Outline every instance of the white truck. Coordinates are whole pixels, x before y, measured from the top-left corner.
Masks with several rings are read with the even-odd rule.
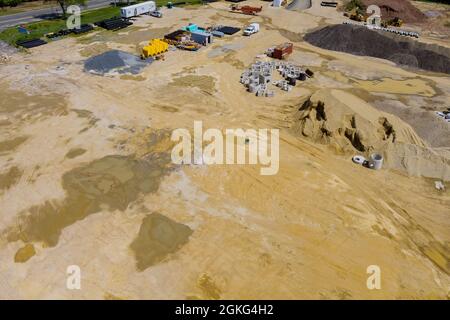
[[[249,36],[255,33],[259,32],[259,24],[257,23],[252,23],[246,27],[243,32],[243,33],[245,36]]]

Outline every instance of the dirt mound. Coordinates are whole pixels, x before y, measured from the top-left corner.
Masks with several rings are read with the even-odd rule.
[[[295,123],[293,127],[294,132],[309,138],[314,141],[332,146],[337,152],[351,155],[356,154],[362,154],[366,156],[374,152],[382,152],[385,159],[385,166],[389,168],[405,170],[412,175],[423,176],[450,180],[450,158],[440,155],[427,145],[415,132],[409,125],[393,115],[379,111],[355,96],[340,90],[320,90],[314,94],[301,105],[294,117]]]
[[[440,46],[421,43],[402,36],[398,36],[379,31],[370,30],[362,26],[342,24],[343,25],[334,25],[306,34],[304,38],[307,42],[324,49],[345,52],[362,56],[370,56],[390,60],[398,64],[431,71],[435,72],[450,73],[450,50]]]
[[[426,16],[418,9],[407,0],[362,0],[363,4],[367,7],[370,5],[376,5],[380,7],[381,11],[381,16],[383,20],[388,20],[393,18],[398,17],[404,21],[410,23],[417,23],[422,22],[426,20]]]

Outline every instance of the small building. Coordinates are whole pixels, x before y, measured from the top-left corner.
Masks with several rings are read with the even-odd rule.
[[[213,36],[211,33],[203,31],[197,30],[199,31],[191,32],[191,38],[193,41],[197,43],[205,46],[213,42]]]
[[[129,6],[121,8],[120,13],[121,17],[124,18],[129,18],[137,16],[144,14],[147,14],[151,12],[156,11],[156,5],[154,1],[147,1],[145,2],[144,2]]]

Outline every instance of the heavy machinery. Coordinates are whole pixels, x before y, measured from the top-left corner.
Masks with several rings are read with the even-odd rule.
[[[398,17],[395,17],[395,18],[388,20],[382,22],[382,26],[385,27],[391,26],[396,27],[401,27],[403,24],[403,20]]]
[[[162,39],[152,39],[147,46],[144,46],[142,50],[142,55],[140,56],[144,59],[146,59],[150,57],[154,57],[159,55],[167,51],[169,46],[167,42]]]
[[[200,49],[201,47],[202,46],[193,41],[186,41],[176,44],[176,46],[177,48],[183,50],[192,51],[196,51]]]
[[[352,20],[360,22],[364,22],[367,20],[367,16],[360,12],[362,11],[355,8],[350,11],[345,12],[344,15],[345,16],[349,17]]]
[[[260,7],[254,7],[246,5],[244,6],[240,6],[236,4],[232,4],[229,9],[233,12],[239,12],[248,15],[256,15],[257,13],[262,11],[262,6]]]

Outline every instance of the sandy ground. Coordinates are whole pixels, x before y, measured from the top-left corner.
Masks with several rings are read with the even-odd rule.
[[[303,101],[319,89],[342,90],[340,103],[351,105],[360,98],[368,102],[367,108],[378,108],[395,116],[396,108],[409,108],[408,112],[397,115],[412,127],[428,147],[450,148],[450,143],[435,136],[448,134],[449,127],[422,124],[450,100],[449,76],[414,70],[404,70],[387,61],[322,50],[301,41],[305,32],[339,19],[340,15],[321,12],[315,5],[306,13],[273,8],[259,1],[246,1],[265,7],[259,17],[253,17],[227,12],[228,3],[218,2],[202,7],[166,9],[162,19],[141,16],[131,28],[114,33],[101,31],[76,38],[68,38],[13,55],[9,63],[0,65],[0,171],[0,298],[29,299],[46,298],[255,299],[344,299],[449,298],[450,183],[445,181],[446,191],[435,190],[433,179],[394,169],[369,170],[351,163],[351,155],[311,141],[292,132],[293,116]],[[167,158],[172,146],[168,136],[174,128],[192,129],[194,120],[202,120],[204,128],[280,128],[280,170],[275,176],[260,176],[259,166],[245,165],[206,166],[196,165],[173,166]],[[136,75],[96,76],[83,71],[83,62],[89,57],[114,48],[136,54],[149,39],[185,25],[190,21],[200,25],[227,24],[243,27],[250,22],[260,22],[262,31],[250,37],[228,36],[197,52],[170,51]],[[293,41],[296,49],[289,61],[313,69],[315,76],[287,93],[279,90],[273,98],[260,98],[247,93],[239,81],[240,74],[267,48],[286,41]],[[81,267],[81,290],[67,290],[66,269],[70,264]],[[368,265],[381,266],[381,290],[369,290],[366,285]],[[417,120],[416,114],[427,115]]]

